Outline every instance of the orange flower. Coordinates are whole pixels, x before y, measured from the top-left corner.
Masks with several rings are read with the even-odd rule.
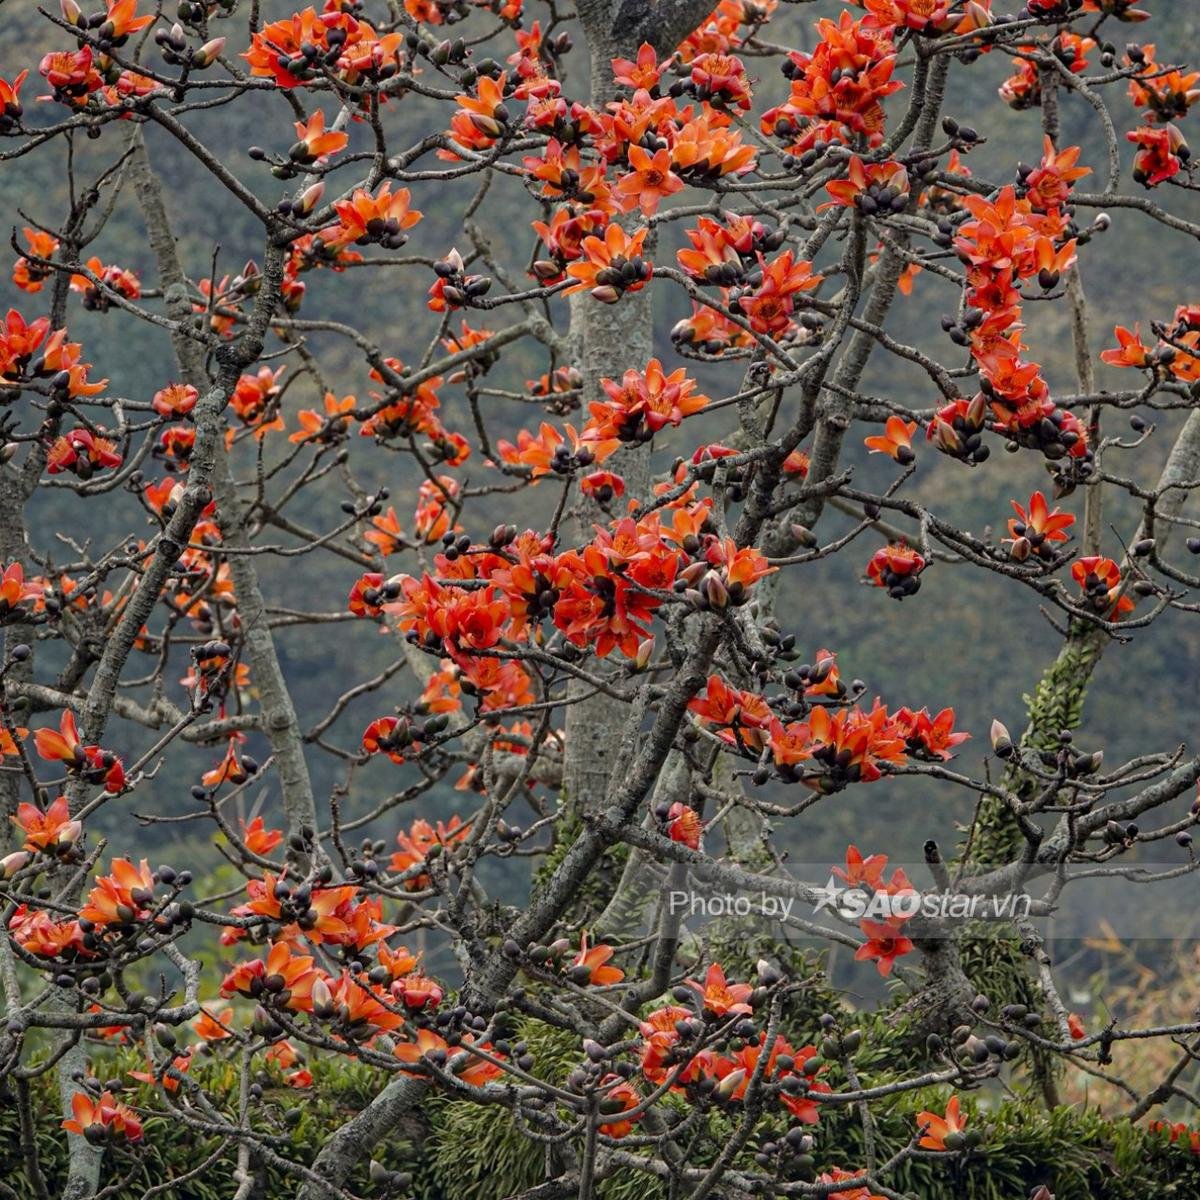
[[[656,212],[661,201],[685,187],[683,181],[671,171],[671,152],[665,148],[658,150],[652,155],[640,146],[630,145],[627,156],[631,170],[619,179],[616,190],[621,199],[621,206],[624,212],[639,207],[643,215],[648,216]]]
[[[291,443],[313,442],[331,444],[346,437],[354,408],[357,403],[355,396],[348,395],[339,400],[331,391],[324,395],[324,413],[311,410],[301,410],[297,414],[301,429],[288,437]]]
[[[847,849],[844,868],[833,867],[833,874],[844,881],[850,889],[863,888],[872,891],[882,890],[883,886],[883,873],[889,861],[886,855],[871,855],[865,858],[854,844],[850,844]]]
[[[228,740],[225,754],[220,762],[213,768],[203,774],[200,780],[205,788],[215,789],[225,782],[236,786],[245,783],[253,773],[243,761],[237,736],[231,736]]]
[[[635,62],[627,59],[616,58],[611,61],[614,81],[637,91],[643,89],[653,94],[668,63],[659,64],[654,48],[646,41],[639,46]]]
[[[143,858],[137,866],[128,860],[117,858],[112,861],[112,874],[96,878],[96,886],[89,892],[86,902],[79,910],[80,918],[101,926],[109,924],[125,925],[146,919],[154,900],[155,880],[147,861]]]
[[[753,1013],[753,1008],[747,1001],[754,990],[753,985],[728,983],[722,967],[714,961],[708,969],[703,984],[691,979],[685,980],[685,984],[698,993],[705,1009],[718,1017]]]
[[[97,1144],[117,1140],[133,1143],[140,1141],[143,1135],[141,1121],[132,1109],[116,1100],[111,1092],[105,1090],[95,1101],[82,1091],[77,1091],[72,1098],[72,1108],[73,1118],[62,1121],[62,1129],[83,1136],[90,1142]]]
[[[152,406],[154,411],[167,418],[177,418],[185,416],[193,410],[199,398],[199,393],[193,385],[173,383],[158,391],[153,397]]]
[[[586,931],[581,936],[580,950],[572,961],[568,974],[576,982],[586,985],[605,986],[618,983],[624,978],[624,971],[614,966],[607,965],[614,954],[613,948],[605,944],[599,944],[589,947]]]
[[[294,127],[298,141],[289,151],[289,155],[293,160],[305,164],[310,164],[320,162],[329,155],[344,149],[349,139],[346,133],[339,131],[326,132],[326,123],[324,111],[318,108],[306,122],[296,122]]]
[[[376,241],[389,250],[399,248],[408,240],[404,232],[422,219],[422,212],[410,209],[411,192],[407,189],[400,189],[392,194],[390,183],[385,183],[374,197],[366,190],[357,188],[350,199],[335,202],[334,209],[340,222],[321,231],[320,238],[328,246],[337,247],[353,243],[364,246]]]
[[[70,279],[70,289],[82,295],[85,308],[100,312],[107,312],[112,302],[108,289],[128,299],[139,299],[141,292],[140,282],[135,274],[114,265],[105,266],[97,256],[87,260],[86,266],[91,275],[75,274]]]
[[[0,623],[22,618],[25,614],[25,607],[40,607],[44,590],[41,584],[26,581],[22,564],[14,561],[6,567],[0,577]],[[26,606],[27,601],[35,601],[34,605]]]
[[[462,94],[455,97],[460,107],[456,119],[460,114],[467,119],[463,125],[454,127],[456,133],[460,128],[473,129],[487,139],[499,137],[508,126],[508,112],[503,102],[506,76],[502,74],[496,78],[485,75],[479,77],[476,95]]]
[[[962,1134],[967,1124],[966,1119],[960,1115],[959,1097],[955,1094],[947,1103],[944,1116],[928,1111],[922,1111],[915,1115],[917,1124],[925,1130],[918,1143],[921,1148],[935,1150],[959,1150],[963,1144]]]
[[[773,715],[765,699],[757,694],[732,688],[720,676],[712,675],[707,681],[703,695],[692,698],[687,708],[706,724],[718,727],[722,739],[736,745],[744,745],[753,750],[760,750],[764,743],[764,732],[771,724]]]
[[[423,819],[416,820],[407,833],[403,831],[396,836],[400,850],[391,856],[389,863],[390,869],[395,872],[407,872],[424,863],[431,850],[436,846],[440,848],[448,847],[465,839],[469,835],[470,825],[462,823],[457,815],[453,815],[447,823],[438,822],[436,828]],[[428,875],[420,874],[404,881],[405,890],[416,891],[429,886]]]
[[[667,376],[658,358],[652,358],[641,373],[633,368],[627,370],[620,381],[602,377],[600,382],[610,401],[593,402],[589,407],[591,416],[584,429],[583,440],[602,441],[613,439],[629,442],[644,441],[667,425],[678,426],[684,418],[703,410],[710,402],[710,398],[697,392],[697,382],[687,377],[685,368],[679,368]]]
[[[1011,537],[1003,540],[1012,544],[1015,556],[1018,544],[1023,540],[1029,544],[1025,549],[1044,556],[1051,553],[1053,544],[1067,542],[1071,536],[1066,532],[1076,521],[1073,515],[1050,510],[1044,494],[1037,490],[1030,498],[1028,511],[1015,501],[1011,502],[1017,517],[1008,521],[1008,529]]]
[[[264,825],[264,819],[260,816],[256,816],[248,825],[242,820],[242,840],[248,849],[252,852],[259,855],[266,855],[283,841],[283,835],[281,831],[274,829],[267,830]]]
[[[58,730],[47,728],[38,729],[34,734],[35,747],[40,757],[48,761],[63,761],[71,768],[79,768],[85,759],[73,713],[68,708],[62,713]]]
[[[1068,202],[1073,182],[1090,174],[1091,168],[1076,166],[1081,153],[1080,146],[1073,146],[1057,152],[1051,137],[1045,136],[1043,156],[1039,165],[1028,173],[1024,179],[1025,194],[1036,210],[1044,212],[1055,210]]]
[[[20,753],[19,741],[23,741],[28,734],[28,729],[21,727],[15,727],[16,740],[7,728],[0,726],[0,757],[17,757]]]
[[[563,294],[568,294],[590,289],[594,298],[607,303],[617,302],[623,293],[640,291],[653,274],[653,265],[642,257],[642,248],[649,229],[640,227],[630,238],[619,224],[612,222],[607,227],[603,240],[595,236],[584,237],[581,246],[583,261],[570,263],[566,273],[576,281]]]
[[[294,955],[287,943],[282,941],[272,944],[266,959],[239,964],[224,978],[219,993],[225,997],[237,993],[264,1003],[271,1003],[296,1011],[312,1011],[312,989],[321,974],[313,966],[313,957],[303,955]]]
[[[384,1004],[371,988],[352,978],[348,971],[344,971],[331,987],[319,978],[314,981],[313,1006],[317,1016],[327,1020],[331,1014],[336,1018],[338,1033],[356,1040],[373,1037],[376,1033],[394,1031],[404,1024],[404,1017]],[[332,1010],[332,1014],[320,1011],[326,1007]]]
[[[68,801],[65,796],[59,796],[44,812],[29,802],[19,804],[15,817],[10,818],[25,835],[24,850],[35,851],[68,846],[77,841],[82,832],[81,824],[71,818]]]
[[[602,1090],[598,1104],[599,1111],[604,1117],[618,1117],[599,1125],[599,1132],[611,1138],[617,1139],[627,1136],[641,1119],[641,1114],[628,1120],[620,1119],[622,1114],[636,1110],[643,1103],[643,1097],[631,1084],[614,1073],[601,1078],[599,1086]]]
[[[413,1066],[426,1060],[443,1068],[449,1067],[459,1079],[471,1086],[480,1087],[498,1078],[503,1072],[500,1067],[476,1054],[470,1054],[468,1048],[474,1044],[469,1036],[464,1035],[461,1047],[452,1047],[439,1035],[427,1028],[417,1029],[415,1042],[398,1042],[394,1050],[395,1056],[402,1062]],[[500,1057],[489,1043],[479,1043],[479,1049],[487,1052],[493,1057]]]
[[[22,290],[31,294],[41,291],[45,280],[51,275],[50,268],[32,260],[51,260],[59,247],[59,240],[53,234],[25,227],[23,233],[28,245],[28,257],[21,256],[14,265],[12,278],[15,285]],[[3,92],[4,84],[0,79],[0,133],[5,123]]]
[[[886,419],[884,435],[868,436],[863,442],[872,453],[885,453],[902,465],[909,465],[916,459],[911,447],[911,439],[917,428],[917,422],[905,422],[903,418],[897,415],[891,415]]]
[[[206,1010],[202,1010],[198,1017],[194,1020],[192,1027],[197,1036],[207,1042],[221,1041],[230,1038],[232,1034],[229,1027],[232,1023],[233,1014],[231,1009],[226,1008],[214,1014]]]
[[[1101,352],[1100,357],[1101,361],[1118,368],[1146,368],[1152,365],[1152,351],[1141,339],[1140,324],[1136,324],[1133,331],[1121,326],[1116,326],[1114,332],[1119,346]]]
[[[394,507],[389,506],[386,512],[372,517],[371,528],[364,532],[363,539],[376,547],[377,551],[385,557],[398,551],[407,545],[401,526]]]
[[[826,184],[826,190],[833,198],[830,204],[857,208],[867,216],[884,216],[905,211],[909,201],[909,182],[907,172],[903,164],[894,161],[866,164],[856,156],[851,156],[846,178],[834,180]]]
[[[827,1200],[885,1200],[885,1198],[875,1193],[870,1192],[866,1186],[857,1186],[826,1193]],[[829,1170],[818,1176],[817,1182],[825,1184],[832,1184],[861,1179],[864,1173],[845,1170],[836,1166],[831,1166]]]
[[[91,953],[83,947],[83,933],[77,920],[57,922],[42,910],[30,910],[27,905],[21,904],[14,910],[8,929],[10,936],[27,952],[48,958],[55,958],[70,951],[72,956],[87,955]]]

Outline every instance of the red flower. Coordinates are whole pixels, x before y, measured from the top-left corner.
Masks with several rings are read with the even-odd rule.
[[[685,980],[685,984],[697,992],[705,1009],[718,1017],[753,1013],[753,1007],[747,1002],[754,990],[753,985],[728,983],[722,967],[717,963],[712,963],[708,969],[703,984],[691,979]]]
[[[1189,153],[1187,143],[1176,125],[1168,124],[1160,127],[1142,126],[1126,134],[1126,138],[1139,147],[1134,159],[1133,179],[1148,188],[1153,188],[1178,174],[1182,168],[1182,163]]]
[[[607,1117],[618,1116],[637,1109],[643,1104],[643,1097],[631,1084],[618,1075],[610,1074],[600,1080],[599,1086],[602,1090],[598,1105],[600,1113]],[[618,1139],[628,1135],[641,1119],[641,1113],[629,1119],[610,1120],[599,1125],[599,1132],[611,1138]]]
[[[897,730],[904,739],[909,753],[921,758],[943,761],[952,758],[951,749],[971,737],[969,733],[954,731],[955,714],[953,708],[944,708],[933,718],[924,707],[918,713],[902,707],[893,714],[893,721]]]
[[[16,126],[23,114],[23,108],[19,99],[19,93],[28,75],[28,71],[24,70],[17,75],[11,84],[0,77],[0,135],[7,134]]]
[[[296,1011],[312,1011],[312,989],[321,975],[314,967],[314,959],[310,956],[293,954],[287,942],[279,941],[272,945],[265,960],[256,960],[239,964],[225,976],[220,988],[220,994],[225,997],[237,993],[265,1003],[274,1003],[280,1007]]]
[[[891,974],[896,959],[910,953],[914,947],[912,941],[900,933],[895,920],[882,923],[863,919],[860,923],[860,928],[868,940],[856,951],[855,957],[857,961],[875,961],[880,975],[885,977]]]
[[[875,552],[867,568],[867,578],[874,586],[887,588],[892,598],[901,599],[916,592],[920,586],[919,575],[926,565],[922,556],[902,542],[890,544]]]
[[[40,757],[49,761],[63,761],[69,771],[80,773],[91,782],[104,782],[107,790],[115,794],[124,788],[124,773],[119,758],[95,745],[83,746],[80,741],[73,713],[69,710],[63,710],[58,731],[44,727],[34,733],[35,746]]]
[[[752,289],[738,295],[735,309],[745,315],[756,332],[777,336],[789,328],[796,294],[814,289],[822,282],[824,276],[812,274],[811,261],[795,260],[792,250],[788,250],[770,263],[762,262],[762,280]]]
[[[1087,556],[1072,563],[1072,577],[1085,592],[1085,603],[1095,611],[1113,620],[1136,607],[1134,601],[1125,594],[1120,569],[1113,560],[1099,556]]]
[[[88,96],[103,85],[103,80],[93,65],[93,51],[89,44],[74,52],[53,52],[44,56],[39,65],[39,71],[46,79],[52,90],[52,98],[63,104],[77,107],[86,104]]]
[[[704,824],[696,810],[680,801],[675,801],[667,812],[667,832],[671,840],[681,843],[694,850],[699,850],[704,828]]]
[[[77,1091],[72,1098],[72,1108],[73,1118],[62,1121],[62,1128],[69,1132],[84,1136],[89,1142],[97,1144],[113,1141],[139,1142],[143,1135],[141,1121],[132,1109],[116,1100],[111,1091],[104,1091],[95,1101],[82,1091]]]
[[[1031,552],[1043,557],[1052,557],[1054,544],[1067,542],[1071,537],[1066,531],[1076,522],[1073,515],[1050,510],[1044,494],[1037,490],[1030,498],[1028,511],[1015,501],[1011,502],[1017,517],[1008,521],[1009,539],[1003,539],[1011,545],[1011,552],[1018,560]]]
[[[55,439],[47,454],[47,470],[52,476],[69,470],[82,480],[90,479],[96,470],[119,467],[124,459],[116,452],[115,443],[104,437],[98,437],[85,429],[75,429]]]

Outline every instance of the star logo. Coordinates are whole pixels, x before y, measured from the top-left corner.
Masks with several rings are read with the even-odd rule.
[[[840,901],[842,894],[847,890],[837,882],[832,874],[823,888],[813,889],[814,915],[818,914],[827,909],[839,914],[841,907]]]

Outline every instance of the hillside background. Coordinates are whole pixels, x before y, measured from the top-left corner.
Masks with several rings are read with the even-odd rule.
[[[864,538],[845,553],[791,573],[779,610],[805,650],[836,649],[844,678],[860,677],[889,704],[956,708],[959,725],[975,735],[960,754],[964,770],[978,770],[992,718],[1023,727],[1023,698],[1061,642],[1028,590],[988,574],[935,565],[918,597],[900,605],[858,583],[873,544]],[[1104,750],[1108,763],[1200,739],[1196,702],[1200,647],[1194,622],[1169,614],[1105,656],[1091,691],[1079,743]],[[1093,309],[1094,355],[1112,342],[1112,326],[1168,318],[1177,304],[1200,301],[1196,247],[1132,210],[1113,210],[1111,231],[1083,252],[1083,278]],[[844,792],[796,825],[780,824],[775,837],[799,861],[838,860],[848,839],[900,861],[917,859],[927,836],[954,843],[953,825],[971,816],[961,796],[910,779]],[[309,274],[305,314],[353,323],[391,354],[417,360],[439,327],[424,305],[431,273],[417,270]],[[232,274],[261,252],[254,223],[183,151],[150,128],[151,157],[166,181],[187,270],[195,280],[208,275],[218,245],[217,275]],[[280,632],[280,652],[304,728],[321,719],[335,694],[390,662],[397,648],[371,624],[339,624]],[[977,534],[1008,519],[1010,503],[1049,483],[1037,454],[1005,455],[995,438],[992,460],[970,470],[931,451],[920,454],[915,494]],[[1038,113],[1013,113],[995,96],[1009,59],[994,53],[955,73],[947,111],[991,137],[969,160],[977,175],[1007,181],[1018,159],[1037,160],[1041,139]],[[87,314],[73,297],[69,328],[116,394],[146,399],[174,376],[169,344],[157,332],[123,316]],[[261,96],[187,119],[190,127],[263,197],[274,203],[283,187],[245,154],[253,142],[284,151],[291,141],[290,112],[280,96]],[[53,537],[59,528],[102,547],[147,531],[135,498],[121,493],[84,501],[56,488],[40,491],[31,524],[35,549],[62,562],[71,553]],[[29,219],[56,226],[66,208],[65,146],[60,142],[26,158],[0,163],[0,205],[6,233]],[[358,572],[351,563],[325,553],[259,561],[265,594],[275,606],[339,610]],[[25,106],[41,122],[62,111],[32,100],[44,89],[35,69],[42,52],[64,43],[28,0],[0,0],[0,77],[31,67]],[[129,846],[129,810],[177,813],[189,805],[188,788],[218,757],[208,749],[179,747],[149,792],[108,806],[103,815],[117,847]],[[528,259],[532,211],[521,189],[507,179],[493,187],[479,217],[516,274]],[[937,319],[957,302],[945,283],[925,273],[891,319],[895,334],[950,359]],[[1066,309],[1062,303],[1030,306],[1029,348],[1058,393],[1076,390]],[[414,189],[414,204],[426,214],[408,248],[439,255],[465,239],[456,222],[469,193],[440,185],[436,190]],[[132,201],[124,198],[107,230],[89,251],[153,280],[153,268]],[[364,439],[354,447],[363,484],[387,484],[402,520],[411,521],[416,476],[407,458],[377,450]],[[1160,0],[1147,37],[1157,36],[1163,61],[1200,57],[1200,11]],[[220,861],[191,826],[159,825],[136,834],[139,852],[200,867]],[[919,407],[933,400],[924,376],[878,354],[862,388]],[[370,390],[365,368],[343,340],[314,335],[309,343],[339,395]],[[1083,162],[1101,168],[1104,151],[1091,110],[1069,94],[1062,98],[1063,142],[1084,144]],[[1168,414],[1144,451],[1111,457],[1112,467],[1150,483],[1164,462],[1179,417]],[[355,772],[345,815],[365,811],[380,793],[402,787],[408,767],[374,764]],[[352,707],[339,739],[348,746],[368,720],[411,694],[412,678],[401,673],[385,691]],[[543,521],[546,496],[535,491],[508,501],[508,511],[468,516],[468,531],[481,538],[500,516],[523,526]],[[344,496],[332,477],[297,503],[291,515],[313,528],[329,528]],[[825,2],[782,10],[769,35],[793,45],[809,45],[811,21],[843,6]],[[508,349],[491,382],[518,389],[545,369],[536,347]],[[411,141],[448,119],[414,96],[389,123]],[[79,179],[118,153],[124,130],[109,125],[98,141],[76,143]],[[665,460],[725,431],[720,414],[662,439]],[[847,460],[863,486],[886,486],[894,465],[867,456],[852,438]],[[681,296],[662,286],[655,319],[663,361],[673,358],[666,332],[686,311]],[[389,838],[414,816],[448,816],[463,799],[448,787],[378,833]],[[344,766],[315,751],[310,760],[319,796],[345,782]],[[442,415],[449,428],[471,429],[460,388],[444,386]],[[775,102],[787,93],[775,64],[755,62],[759,98]],[[710,395],[732,391],[741,372],[734,366],[697,372]],[[0,298],[32,318],[45,298],[14,292],[4,270]],[[1162,188],[1162,199],[1183,216],[1200,220],[1200,196]],[[511,436],[519,420],[536,421],[537,409],[496,411],[493,433]],[[320,400],[307,382],[288,393],[288,417]],[[1122,92],[1109,92],[1119,131],[1134,126],[1133,110]],[[114,748],[130,754],[143,742],[137,729],[114,725]],[[1112,509],[1105,516],[1126,537],[1137,520],[1129,509]],[[269,820],[277,813],[271,781],[255,796]],[[244,23],[227,23],[231,51],[244,49]],[[1100,366],[1102,385],[1128,387],[1129,377]],[[462,473],[475,480],[487,473],[475,455]],[[1118,538],[1106,531],[1106,552],[1120,557]],[[1081,517],[1081,494],[1063,504]],[[272,2],[262,7],[272,17],[288,10]],[[582,80],[569,77],[565,91],[578,94]],[[825,536],[843,519],[830,513]]]

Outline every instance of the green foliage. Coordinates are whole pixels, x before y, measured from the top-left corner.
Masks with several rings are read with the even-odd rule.
[[[1045,1183],[1060,1200],[1188,1200],[1200,1194],[1200,1156],[1124,1120],[1107,1120],[1093,1111],[1064,1107],[1049,1112],[1032,1101],[1010,1099],[991,1105],[986,1097],[967,1105],[971,1126],[985,1134],[979,1150],[965,1154],[928,1153],[907,1162],[889,1182],[893,1188],[929,1200],[1023,1200],[1034,1186]],[[392,1132],[373,1154],[390,1168],[411,1172],[413,1200],[502,1200],[542,1181],[546,1147],[525,1135],[505,1108],[479,1105],[431,1094],[410,1125]],[[296,1093],[269,1076],[254,1117],[259,1127],[284,1140],[283,1152],[309,1163],[328,1135],[367,1102],[381,1084],[378,1073],[354,1063],[314,1062],[314,1087]],[[193,1170],[218,1148],[219,1140],[202,1137],[154,1104],[149,1088],[137,1098],[164,1114],[148,1118],[144,1143],[134,1151],[113,1152],[106,1158],[104,1183],[115,1187],[110,1200],[136,1200],[150,1183],[162,1183]],[[65,1172],[65,1143],[54,1083],[43,1077],[30,1084],[38,1154],[52,1196]],[[827,1107],[814,1130],[818,1165],[860,1166],[865,1158],[862,1127],[853,1106]],[[940,1088],[901,1096],[875,1111],[877,1154],[883,1159],[909,1142],[920,1110],[942,1111],[949,1093]],[[905,1069],[904,1030],[875,1015],[862,1022],[864,1037],[855,1065],[878,1083]],[[535,1055],[534,1074],[561,1082],[578,1056],[574,1036],[528,1020],[518,1031]],[[35,1194],[26,1176],[14,1094],[0,1094],[0,1174],[22,1197]],[[212,1165],[166,1194],[170,1200],[225,1200],[234,1190],[235,1145],[230,1144]],[[600,1200],[659,1200],[666,1192],[658,1180],[626,1169],[600,1183]],[[192,1073],[218,1108],[232,1116],[236,1093],[235,1071],[224,1061],[197,1063]],[[688,1158],[694,1168],[712,1163],[734,1128],[723,1114],[709,1114]],[[297,1182],[262,1164],[256,1200],[292,1195]],[[786,1113],[771,1114],[742,1158],[787,1127]],[[349,1186],[360,1195],[372,1196],[364,1162]],[[124,1051],[104,1066],[117,1074],[138,1064]],[[666,1104],[682,1117],[686,1103],[672,1097]],[[842,1086],[835,1066],[830,1078]]]

